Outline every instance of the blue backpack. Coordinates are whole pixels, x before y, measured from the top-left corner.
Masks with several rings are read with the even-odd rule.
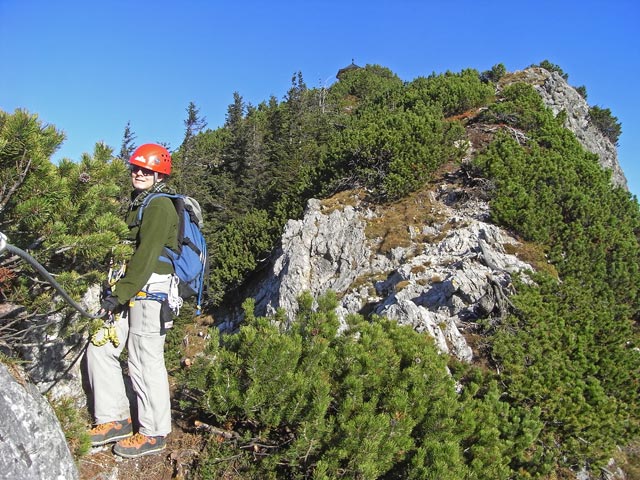
[[[178,245],[177,252],[167,247],[159,259],[173,264],[175,271],[180,280],[178,287],[179,296],[185,299],[196,295],[196,315],[200,315],[202,300],[209,268],[206,241],[202,232],[203,220],[201,208],[196,200],[188,196],[180,194],[154,193],[147,196],[138,210],[137,223],[141,222],[143,210],[153,198],[162,197],[167,197],[171,199],[176,209],[178,216]]]

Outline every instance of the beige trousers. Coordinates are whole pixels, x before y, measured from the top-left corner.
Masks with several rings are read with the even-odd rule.
[[[148,436],[166,436],[171,430],[171,415],[168,377],[164,359],[164,349],[165,335],[160,335],[160,313],[161,303],[155,300],[135,300],[129,309],[128,318],[124,316],[116,322],[116,331],[121,343],[116,348],[110,341],[102,346],[96,346],[90,343],[86,353],[89,384],[93,394],[95,423],[99,424],[129,418],[131,414],[119,357],[126,343],[128,351],[128,362],[129,374],[136,397],[138,416],[139,432]],[[171,275],[161,275],[153,273],[143,290],[148,292],[168,293]]]

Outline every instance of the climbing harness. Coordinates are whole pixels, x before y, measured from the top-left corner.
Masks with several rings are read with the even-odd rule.
[[[162,292],[152,292],[145,290],[138,292],[134,298],[130,302],[129,306],[132,307],[136,301],[155,301],[159,302],[161,306],[160,317],[160,334],[164,335],[168,329],[173,328],[173,315],[178,316],[183,301],[178,292],[178,286],[180,279],[176,274],[171,276],[168,293]]]

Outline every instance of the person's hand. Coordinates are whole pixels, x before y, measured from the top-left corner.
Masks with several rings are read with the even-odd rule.
[[[116,309],[120,304],[118,300],[115,296],[109,295],[102,301],[101,306],[101,310],[102,312],[106,312],[110,314],[116,310]]]

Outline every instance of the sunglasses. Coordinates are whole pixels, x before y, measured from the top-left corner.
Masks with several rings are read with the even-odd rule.
[[[135,173],[139,172],[146,176],[152,176],[155,172],[151,170],[143,167],[133,165],[131,166],[130,167],[130,172],[133,174],[137,174]]]

